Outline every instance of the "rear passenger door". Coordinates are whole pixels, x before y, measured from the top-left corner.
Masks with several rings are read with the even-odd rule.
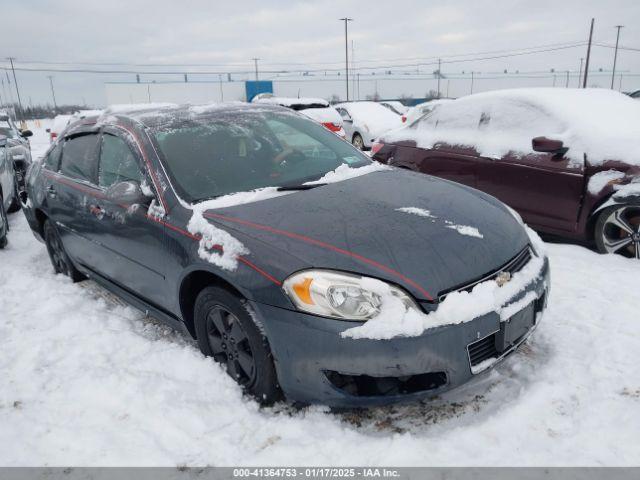
[[[65,139],[61,144],[62,148],[59,171],[48,175],[50,180],[46,188],[46,199],[50,217],[55,222],[66,251],[76,262],[86,265],[90,265],[96,260],[96,250],[92,242],[88,206],[94,197],[101,193],[96,185],[98,135],[94,132],[84,132]]]
[[[116,128],[106,128],[101,135],[97,179],[102,196],[96,199],[88,206],[92,225],[94,243],[100,246],[101,253],[95,267],[100,274],[119,286],[155,305],[164,307],[169,294],[166,290],[164,268],[165,248],[164,225],[146,214],[153,197],[149,197],[139,204],[127,205],[109,195],[109,188],[121,182],[134,182],[140,185],[145,184],[152,189],[140,152],[136,146],[129,143]]]

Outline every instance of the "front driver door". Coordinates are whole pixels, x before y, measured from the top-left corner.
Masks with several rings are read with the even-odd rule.
[[[478,166],[478,188],[494,196],[518,211],[526,222],[538,229],[551,232],[574,232],[577,226],[579,210],[584,189],[584,162],[573,160],[562,154],[536,152],[532,150],[531,143],[533,137],[543,135],[551,136],[563,130],[562,123],[531,105],[517,104],[506,104],[487,112],[483,116],[487,121],[486,134],[495,137],[500,136],[509,139],[511,150],[497,158],[482,158]]]
[[[101,249],[100,261],[96,266],[98,272],[121,287],[157,306],[166,307],[168,295],[164,271],[165,243],[163,223],[155,221],[147,216],[147,210],[152,198],[148,198],[143,204],[129,205],[121,203],[117,198],[112,198],[107,194],[108,188],[122,181],[131,181],[149,185],[139,150],[119,136],[117,129],[106,128],[101,136],[98,169],[98,185],[102,192],[102,196],[89,206],[94,227],[94,239]]]

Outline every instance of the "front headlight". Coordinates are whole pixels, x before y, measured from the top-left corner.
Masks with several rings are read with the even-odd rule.
[[[312,314],[344,320],[361,321],[369,320],[379,314],[386,296],[390,295],[402,301],[404,306],[420,310],[410,296],[399,288],[373,278],[326,270],[307,270],[293,274],[284,281],[283,288],[288,296],[299,310]]]

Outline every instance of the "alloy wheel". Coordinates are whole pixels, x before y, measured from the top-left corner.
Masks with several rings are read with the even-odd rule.
[[[226,364],[228,374],[241,385],[250,385],[254,382],[256,375],[255,361],[247,335],[237,317],[220,305],[216,305],[208,311],[206,323],[208,342],[215,360]]]
[[[609,253],[616,253],[631,258],[640,259],[640,206],[626,206],[621,208],[614,210],[606,217],[602,230],[602,243],[605,250]]]

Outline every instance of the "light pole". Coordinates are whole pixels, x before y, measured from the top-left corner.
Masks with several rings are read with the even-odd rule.
[[[614,83],[616,66],[618,49],[620,33],[621,28],[623,28],[623,25],[618,25],[614,28],[617,28],[617,34],[615,47],[613,65],[612,74],[611,85],[611,89],[614,89]]]
[[[15,70],[13,62],[15,58],[13,57],[9,57],[7,58],[10,62],[12,71],[17,95],[20,112],[21,120],[24,120],[24,115],[21,102],[20,94],[18,86],[17,79],[15,74]]]
[[[251,59],[254,61],[255,71],[255,80],[258,81],[258,61],[261,59],[255,57]]]
[[[57,106],[54,88],[53,81],[53,76],[50,75],[46,77],[49,79],[52,96],[53,100],[54,108],[57,112]]]
[[[583,82],[583,88],[587,88],[588,74],[589,66],[592,41],[593,36],[594,22],[594,18],[592,18],[591,21],[589,38],[586,58],[584,75]]]
[[[344,23],[345,33],[345,70],[346,92],[346,100],[349,101],[349,78],[348,55],[348,22],[353,21],[353,18],[345,17],[338,20],[345,22]]]

